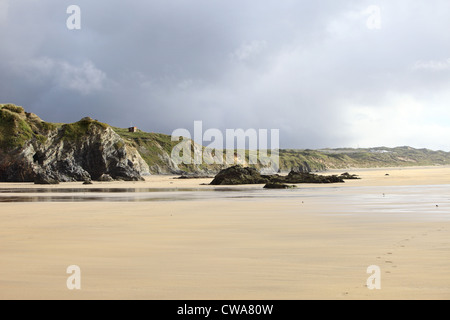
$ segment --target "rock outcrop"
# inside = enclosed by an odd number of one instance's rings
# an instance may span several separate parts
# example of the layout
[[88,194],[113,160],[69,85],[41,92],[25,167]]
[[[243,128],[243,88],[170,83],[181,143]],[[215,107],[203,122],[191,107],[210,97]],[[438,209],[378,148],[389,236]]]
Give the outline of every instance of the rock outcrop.
[[258,170],[250,167],[244,167],[237,165],[223,170],[219,172],[211,183],[211,185],[230,185],[253,184],[264,184],[268,182],[268,178],[260,174]]
[[311,173],[312,171],[312,170],[309,164],[306,161],[302,163],[297,167],[293,168],[291,171],[299,173]]
[[297,186],[283,184],[283,183],[276,182],[274,183],[267,183],[264,187],[264,189],[295,189],[296,187]]
[[51,183],[76,181],[99,180],[106,174],[115,180],[137,181],[143,179],[142,175],[149,174],[149,168],[136,149],[130,146],[109,126],[89,118],[85,118],[76,123],[59,126],[44,122],[35,115],[26,113],[21,109],[6,108],[2,107],[0,111],[0,128],[3,135],[0,139],[0,181],[13,182],[22,182]]
[[266,184],[273,187],[287,183],[296,184],[315,183],[342,183],[345,181],[342,177],[334,175],[327,176],[308,173],[302,173],[291,171],[287,176],[273,175],[262,175],[254,168],[238,166],[234,166],[223,170],[217,175],[211,183],[211,185],[233,185],[256,184]]
[[338,176],[344,180],[357,180],[361,179],[358,175],[347,173],[349,172],[346,172],[342,174],[340,176]]
[[59,181],[42,174],[41,175],[40,173],[36,175],[34,179],[34,183],[38,185],[54,185],[59,184]]
[[345,181],[341,177],[334,175],[320,175],[308,173],[300,173],[292,171],[287,175],[288,176],[276,178],[279,182],[299,184],[304,183],[311,183],[315,184],[320,183],[342,183]]

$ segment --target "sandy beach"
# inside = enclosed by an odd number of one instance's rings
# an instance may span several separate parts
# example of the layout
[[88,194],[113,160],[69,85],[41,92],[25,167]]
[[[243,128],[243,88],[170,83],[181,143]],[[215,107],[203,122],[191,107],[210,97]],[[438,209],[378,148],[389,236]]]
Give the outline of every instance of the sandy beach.
[[[363,178],[332,185],[300,185],[297,190],[261,190],[262,186],[246,186],[244,191],[218,192],[216,187],[199,185],[211,180],[177,180],[167,176],[149,176],[145,182],[126,182],[96,183],[90,187],[78,182],[46,187],[50,195],[52,189],[96,188],[163,189],[175,198],[183,192],[172,189],[188,189],[196,196],[191,200],[155,198],[150,201],[64,201],[0,202],[0,299],[450,299],[450,167],[423,167],[419,168],[395,168],[348,170]],[[77,264],[81,269],[82,290],[69,291],[66,286],[66,267]],[[43,188],[32,184],[1,183],[0,196],[20,196],[22,190]],[[366,286],[367,266],[378,265],[381,270],[381,290],[369,290]]]

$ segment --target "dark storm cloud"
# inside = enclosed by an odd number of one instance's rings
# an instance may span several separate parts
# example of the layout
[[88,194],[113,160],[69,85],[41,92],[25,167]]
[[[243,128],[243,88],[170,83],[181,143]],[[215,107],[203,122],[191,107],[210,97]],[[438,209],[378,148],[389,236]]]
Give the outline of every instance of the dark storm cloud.
[[[204,0],[112,1],[0,0],[0,35],[2,42],[0,53],[0,97],[2,101],[20,104],[49,121],[76,121],[86,114],[117,126],[137,125],[145,130],[169,133],[180,127],[191,129],[195,120],[204,120],[204,128],[280,128],[282,147],[312,148],[346,146],[397,145],[401,144],[450,150],[450,144],[441,136],[450,135],[450,113],[447,105],[450,68],[449,13],[450,5],[445,1],[283,1],[233,1]],[[82,30],[72,32],[66,28],[66,8],[72,4],[80,5],[82,12]],[[381,28],[370,28],[367,22],[373,12],[365,12],[372,5],[381,8]]]

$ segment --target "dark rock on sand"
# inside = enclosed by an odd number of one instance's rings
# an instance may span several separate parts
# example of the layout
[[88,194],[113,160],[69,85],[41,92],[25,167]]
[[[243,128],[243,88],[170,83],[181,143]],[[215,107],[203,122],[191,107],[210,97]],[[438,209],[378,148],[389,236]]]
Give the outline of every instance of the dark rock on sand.
[[277,183],[269,183],[264,186],[265,189],[292,189],[296,188],[296,186],[288,185],[281,183],[275,182]]
[[223,170],[219,172],[211,183],[211,185],[232,185],[255,184],[265,184],[269,182],[267,178],[262,176],[256,169],[248,167],[243,167],[238,165]]
[[34,182],[34,184],[39,185],[56,185],[60,183],[59,181],[47,175],[42,173],[38,173],[35,177]]
[[355,180],[362,179],[357,175],[353,174],[353,175],[347,172],[344,173],[339,176],[344,180]]
[[174,179],[182,179],[180,180],[187,179],[214,179],[214,176],[205,175],[201,174],[185,174],[177,178]]
[[110,182],[115,180],[108,174],[103,174],[98,180],[98,181],[105,182]]
[[340,177],[335,175],[327,176],[308,173],[299,173],[291,171],[286,177],[282,177],[276,181],[282,182],[298,184],[307,183],[342,183],[345,181]]
[[256,169],[248,167],[245,168],[241,166],[235,166],[223,170],[215,177],[211,184],[212,185],[232,185],[255,184],[282,184],[289,183],[293,184],[312,183],[343,183],[344,181],[341,177],[334,175],[330,176],[326,176],[308,173],[302,173],[291,171],[288,176],[272,175],[261,175]]

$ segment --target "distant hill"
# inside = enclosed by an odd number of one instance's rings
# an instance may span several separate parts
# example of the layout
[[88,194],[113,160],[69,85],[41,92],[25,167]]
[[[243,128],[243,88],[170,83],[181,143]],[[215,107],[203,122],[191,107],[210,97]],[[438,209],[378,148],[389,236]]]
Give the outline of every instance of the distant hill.
[[409,147],[399,147],[395,148],[377,147],[378,148],[356,149],[334,149],[312,150],[280,150],[280,166],[283,171],[306,163],[314,170],[319,171],[329,169],[362,168],[387,167],[423,166],[446,165],[450,165],[450,153],[442,151],[434,151],[427,149],[416,149]]
[[[21,107],[11,104],[0,104],[0,181],[33,181],[37,180],[64,181],[105,180],[113,179],[126,180],[139,180],[143,174],[176,174],[189,173],[214,174],[227,166],[223,165],[187,165],[174,163],[171,158],[172,149],[178,142],[171,142],[171,136],[157,133],[131,132],[126,129],[113,127],[87,117],[73,124],[59,124],[45,122],[36,115],[27,112]],[[380,147],[367,149],[280,150],[280,171],[288,171],[299,168],[304,171],[324,171],[328,169],[446,165],[450,165],[450,153],[446,152],[406,147],[391,148]],[[201,150],[202,146],[196,146]]]

